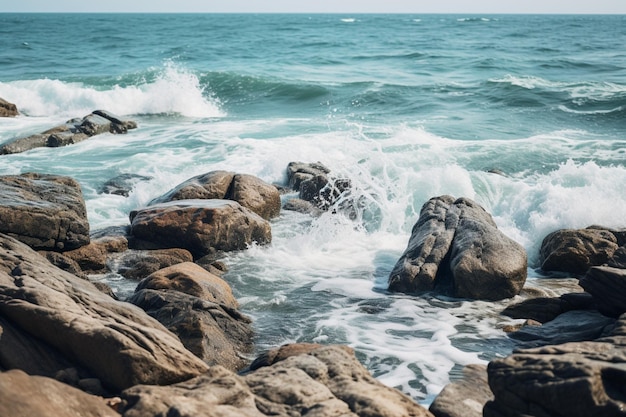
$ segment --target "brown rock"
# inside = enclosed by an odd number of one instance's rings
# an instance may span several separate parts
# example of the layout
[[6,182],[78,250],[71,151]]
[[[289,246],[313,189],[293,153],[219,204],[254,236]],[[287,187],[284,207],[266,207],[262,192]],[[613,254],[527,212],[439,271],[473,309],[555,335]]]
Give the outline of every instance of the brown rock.
[[580,284],[587,292],[591,294],[596,303],[598,310],[605,315],[612,317],[617,317],[626,312],[626,269],[615,268],[607,266],[594,266],[589,269],[584,277],[580,280]]
[[165,248],[183,248],[188,250],[197,258],[220,250],[224,251],[243,250],[253,243],[265,244],[271,242],[271,229],[269,223],[254,213],[233,201],[225,200],[180,200],[148,207],[131,213],[131,232],[135,237],[156,243]]
[[[49,368],[66,369],[69,362],[89,373],[82,378],[98,378],[107,389],[114,391],[121,390],[140,383],[167,384],[187,379],[205,371],[207,366],[183,347],[179,340],[156,321],[132,305],[116,301],[96,289],[93,284],[57,268],[26,246],[4,235],[0,235],[0,314],[19,335],[14,338],[29,346],[30,352],[52,352],[63,359],[64,364],[52,363]],[[0,364],[21,362],[25,361],[13,356],[16,349],[0,344]],[[39,373],[37,359],[45,355],[39,354],[32,358],[30,372]]]
[[[313,343],[295,343],[293,344],[287,344],[270,350],[258,356],[251,364],[249,368],[251,370],[255,370],[262,367],[269,366],[293,356],[303,354],[307,354],[314,350],[322,347],[322,345]],[[346,346],[341,346],[341,348],[346,348],[351,355],[355,352]]]
[[179,291],[201,299],[224,305],[234,309],[238,308],[238,304],[232,293],[232,289],[227,282],[198,265],[191,262],[184,262],[161,269],[151,274],[140,282],[137,287],[136,292],[142,289],[165,290],[170,290]]
[[190,262],[194,259],[192,255],[187,249],[174,248],[169,249],[141,250],[129,250],[117,255],[111,256],[112,262],[115,266],[115,271],[126,278],[140,280],[161,269],[184,262]]
[[86,213],[86,209],[80,186],[76,181],[68,177],[30,173],[14,176],[0,176],[0,232],[12,236],[36,249],[51,250],[71,250],[90,243],[89,225]]
[[108,406],[103,398],[94,396],[50,378],[38,376],[30,376],[19,370],[14,370],[0,374],[0,416],[25,417],[47,416],[62,417],[115,417],[120,415]]
[[251,175],[241,174],[225,171],[213,171],[192,178],[182,183],[162,196],[151,201],[149,205],[181,200],[208,199],[218,199],[233,200],[267,220],[280,214],[280,194],[276,187],[265,182],[258,178]]
[[18,109],[17,108],[15,104],[8,102],[0,97],[0,117],[13,117],[19,115]]
[[585,229],[565,229],[556,231],[546,236],[543,241],[540,250],[540,256],[541,268],[545,271],[553,271],[566,272],[581,276],[585,274],[590,267],[604,264],[611,258],[618,247],[615,235],[611,231],[593,228]]

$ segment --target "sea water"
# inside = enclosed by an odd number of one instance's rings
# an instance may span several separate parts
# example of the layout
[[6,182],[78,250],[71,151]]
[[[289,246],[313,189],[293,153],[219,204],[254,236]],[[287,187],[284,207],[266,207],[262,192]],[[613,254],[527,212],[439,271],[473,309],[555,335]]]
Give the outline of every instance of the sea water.
[[[359,358],[378,379],[427,405],[446,383],[459,377],[462,366],[507,355],[516,346],[501,327],[519,322],[499,315],[503,307],[522,298],[493,302],[459,300],[429,294],[420,297],[387,293],[387,276],[404,249],[422,205],[431,197],[446,194],[474,199],[492,214],[501,231],[524,246],[529,256],[528,285],[554,295],[572,290],[576,279],[544,277],[538,267],[538,250],[544,236],[559,228],[582,228],[596,223],[612,228],[626,225],[626,16],[441,15],[105,14],[0,14],[0,97],[18,105],[21,116],[0,121],[0,143],[39,132],[100,108],[138,122],[138,128],[125,135],[103,134],[69,147],[36,149],[19,154],[0,156],[0,175],[34,171],[72,176],[82,185],[92,230],[129,223],[128,213],[194,175],[220,169],[255,175],[270,183],[284,184],[289,161],[322,162],[337,176],[349,178],[361,205],[350,215],[327,213],[317,218],[287,210],[272,221],[273,243],[226,256],[229,272],[225,275],[241,304],[241,310],[254,319],[257,352],[289,342],[343,343],[354,347]],[[120,174],[137,174],[152,178],[138,183],[128,197],[99,193],[104,182]],[[91,277],[110,283],[122,299],[132,293],[136,283],[111,274]]]

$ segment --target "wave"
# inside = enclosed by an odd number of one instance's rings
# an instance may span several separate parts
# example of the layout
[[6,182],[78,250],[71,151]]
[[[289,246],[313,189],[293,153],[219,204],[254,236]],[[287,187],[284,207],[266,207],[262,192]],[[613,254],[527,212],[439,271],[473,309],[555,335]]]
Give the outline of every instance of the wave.
[[75,117],[83,115],[99,108],[106,109],[120,115],[149,114],[177,114],[188,117],[219,117],[224,116],[220,103],[192,72],[171,62],[166,62],[163,66],[152,71],[153,76],[139,75],[133,84],[119,83],[104,85],[96,79],[91,79],[92,84],[82,81],[72,82],[49,79],[21,80],[4,83],[0,82],[0,96],[16,104],[23,115],[34,117],[54,116]]

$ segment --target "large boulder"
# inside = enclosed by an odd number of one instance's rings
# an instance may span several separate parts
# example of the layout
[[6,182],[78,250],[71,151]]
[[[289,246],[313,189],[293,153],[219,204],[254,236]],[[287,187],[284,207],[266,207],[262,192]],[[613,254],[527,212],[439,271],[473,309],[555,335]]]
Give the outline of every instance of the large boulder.
[[483,411],[485,417],[546,417],[557,416],[580,417],[613,417],[626,415],[626,337],[623,331],[626,317],[622,316],[621,323],[610,337],[584,342],[575,342],[552,346],[517,351],[508,357],[492,361],[488,366],[488,378],[490,387],[494,395],[494,400],[487,403]]
[[132,417],[160,415],[174,415],[182,417],[231,416],[263,416],[294,417],[302,416],[385,417],[433,416],[427,410],[397,390],[385,386],[372,377],[351,353],[344,348],[335,346],[319,347],[304,354],[289,357],[270,366],[263,367],[244,376],[238,376],[220,367],[212,367],[208,373],[186,382],[167,387],[139,386],[124,391],[122,395],[126,405],[123,411],[125,417]]
[[490,215],[476,203],[466,198],[456,199],[450,196],[434,197],[423,206],[418,221],[414,226],[407,248],[392,270],[389,279],[389,290],[416,294],[436,290],[448,295],[462,298],[496,300],[513,297],[521,291],[527,277],[527,256],[523,247],[506,236],[499,230]]
[[80,390],[47,377],[31,376],[19,370],[12,370],[0,374],[0,415],[8,417],[32,417],[43,416],[66,417],[119,417],[119,414],[109,407],[103,398],[88,394]]
[[600,312],[611,317],[618,317],[626,312],[626,269],[617,268],[606,266],[594,266],[589,269],[584,277],[580,280],[580,284],[586,291],[592,295]]
[[[5,369],[22,368],[29,373],[53,377],[59,372],[70,367],[78,369],[82,378],[97,378],[105,388],[115,392],[139,384],[170,384],[189,379],[207,370],[206,365],[185,348],[178,339],[159,323],[131,304],[119,302],[102,293],[91,283],[57,268],[27,246],[5,235],[0,235],[0,316],[3,320],[0,341],[0,366]],[[7,328],[12,337],[4,338]]]
[[17,109],[16,105],[5,100],[1,98],[0,99],[0,117],[13,117],[19,115],[18,109]]
[[92,136],[108,132],[113,134],[126,133],[129,129],[133,129],[137,127],[136,122],[123,120],[117,116],[107,111],[101,110],[96,110],[81,119],[73,119],[68,121],[64,124],[50,129],[40,133],[23,138],[18,138],[11,141],[0,146],[0,155],[18,153],[40,147],[59,147],[74,144],[82,141]]
[[583,229],[566,229],[558,230],[547,235],[542,242],[540,250],[540,258],[541,268],[545,271],[554,271],[571,273],[580,276],[584,275],[591,266],[602,265],[611,259],[618,248],[617,238],[612,231],[595,227]]
[[246,174],[238,174],[226,171],[214,171],[188,179],[165,194],[151,201],[149,205],[181,200],[208,199],[222,199],[235,201],[267,220],[279,215],[281,206],[279,190],[274,186],[269,184],[254,176]]
[[131,224],[131,234],[137,238],[153,242],[164,248],[183,248],[188,250],[197,258],[219,251],[226,251],[243,250],[253,243],[264,244],[271,242],[271,228],[269,222],[232,200],[212,200],[180,200],[151,206],[131,212],[130,216]]
[[30,173],[20,175],[0,176],[0,233],[6,233],[36,249],[63,251],[77,248],[90,243],[89,228],[85,204],[80,186],[75,180],[70,177]]

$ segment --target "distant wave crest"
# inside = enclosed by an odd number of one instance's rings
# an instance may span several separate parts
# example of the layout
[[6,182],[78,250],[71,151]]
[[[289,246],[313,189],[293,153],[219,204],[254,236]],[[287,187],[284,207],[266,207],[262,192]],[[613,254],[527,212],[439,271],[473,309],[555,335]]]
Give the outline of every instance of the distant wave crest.
[[15,103],[24,115],[36,117],[51,116],[61,116],[76,117],[100,108],[109,110],[120,115],[145,114],[178,114],[189,117],[219,117],[224,115],[219,102],[200,82],[199,78],[190,71],[172,62],[166,62],[163,67],[157,69],[154,77],[129,85],[116,85],[99,88],[82,82],[70,82],[49,79],[23,80],[4,83],[0,83],[0,96]]

